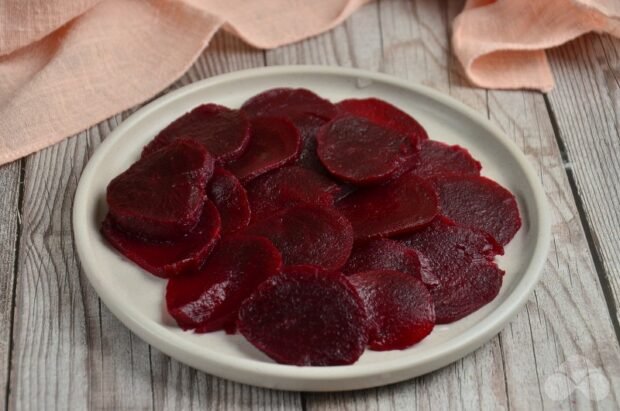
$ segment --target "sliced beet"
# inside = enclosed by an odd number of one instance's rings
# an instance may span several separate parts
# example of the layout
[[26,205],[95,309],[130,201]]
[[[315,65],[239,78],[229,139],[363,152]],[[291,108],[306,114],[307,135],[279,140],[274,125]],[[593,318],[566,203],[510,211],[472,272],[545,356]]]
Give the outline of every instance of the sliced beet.
[[298,129],[288,119],[264,117],[265,118],[254,118],[251,122],[251,138],[247,150],[239,159],[227,164],[227,168],[244,183],[260,175],[296,160],[301,148],[301,138]]
[[205,198],[205,186],[213,172],[214,160],[204,147],[190,140],[180,140],[156,152],[149,156],[138,160],[127,170],[112,180],[107,187],[107,201],[110,217],[120,230],[135,236],[158,240],[168,240],[182,237],[196,225],[201,214]]
[[444,217],[438,217],[429,226],[401,238],[404,244],[417,250],[427,257],[433,271],[440,283],[429,287],[435,303],[436,322],[441,324],[456,321],[475,311],[495,298],[501,287],[503,272],[492,262],[495,256],[503,253],[503,248],[488,234],[481,231],[458,225]]
[[369,348],[376,351],[399,350],[407,348],[423,339],[433,330],[435,322],[435,315],[433,299],[426,287],[419,279],[398,271],[386,270],[360,272],[348,278],[364,301],[368,320]]
[[176,276],[199,268],[210,254],[220,237],[220,218],[217,210],[211,201],[207,201],[204,205],[201,217],[198,223],[191,232],[182,238],[167,242],[160,243],[141,239],[128,235],[118,228],[109,216],[104,220],[101,230],[105,238],[123,255],[154,275],[165,278]]
[[249,223],[251,214],[248,197],[244,188],[235,176],[222,168],[215,168],[213,177],[209,183],[207,193],[210,200],[214,203],[218,210],[222,221],[222,234],[228,234],[237,231],[242,228],[246,227]]
[[407,174],[385,185],[362,189],[352,193],[337,203],[337,207],[350,221],[355,231],[355,240],[364,240],[379,237],[386,237],[409,232],[420,228],[430,223],[438,212],[438,198],[434,188],[423,179]]
[[253,345],[279,363],[303,366],[320,366],[353,364],[364,351],[367,341],[366,317],[362,301],[356,291],[341,273],[325,272],[315,267],[300,266],[286,268],[282,274],[268,279],[243,303],[239,311],[238,330]]
[[480,163],[472,157],[469,151],[457,145],[448,145],[441,142],[430,140],[423,140],[421,144],[419,153],[414,165],[410,172],[421,177],[429,177],[441,174],[451,173],[465,175],[479,175],[482,167]]
[[416,149],[407,135],[375,124],[364,118],[351,116],[342,116],[331,121],[322,127],[317,137],[317,153],[322,163],[328,171],[339,179],[355,185],[366,185],[379,183],[387,180],[400,170],[405,163],[413,159]]
[[433,273],[427,260],[421,253],[394,240],[380,238],[357,244],[354,246],[346,265],[342,268],[342,272],[346,275],[369,271],[388,270],[399,271],[403,273],[408,274],[422,280],[426,284],[437,284],[438,280]]
[[236,159],[242,155],[248,144],[250,136],[250,123],[246,115],[241,111],[214,104],[205,104],[197,107],[174,121],[160,132],[143,150],[143,157],[163,147],[180,138],[190,138],[202,144],[215,158],[219,162],[224,162]]
[[428,135],[422,125],[411,116],[391,104],[376,98],[368,98],[366,99],[349,99],[341,101],[337,105],[339,111],[366,118],[371,121],[383,127],[389,128],[401,133],[408,135],[416,145],[423,140],[428,139]]
[[334,202],[334,197],[340,190],[339,186],[328,178],[311,170],[296,166],[284,167],[259,177],[249,183],[246,187],[252,210],[252,220],[256,221],[298,204],[313,204],[327,206],[332,206]]
[[254,290],[262,282],[268,278],[279,273],[282,262],[280,254],[267,238],[253,236],[235,235],[221,240],[212,254],[205,264],[198,272],[170,279],[166,289],[166,302],[168,311],[182,329],[194,329],[198,332],[209,332],[225,328],[231,329],[230,325],[236,320],[238,309],[241,304]]
[[444,175],[433,178],[432,182],[439,193],[441,213],[457,223],[485,231],[493,236],[500,244],[505,245],[512,239],[521,226],[521,219],[515,197],[507,190],[495,182],[485,177],[477,176]]
[[335,210],[312,205],[299,205],[252,224],[248,227],[247,232],[251,234],[259,235],[269,238],[281,252],[285,265],[299,265],[308,264],[318,266],[328,270],[338,270],[345,264],[350,254],[353,243],[353,230],[348,220],[341,214]]

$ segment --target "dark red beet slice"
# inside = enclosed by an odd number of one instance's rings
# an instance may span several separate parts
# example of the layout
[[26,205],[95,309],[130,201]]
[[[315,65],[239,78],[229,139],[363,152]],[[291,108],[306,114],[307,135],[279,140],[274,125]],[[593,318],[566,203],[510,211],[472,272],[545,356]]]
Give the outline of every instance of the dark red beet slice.
[[382,270],[358,273],[348,278],[364,301],[368,320],[369,348],[376,351],[401,350],[409,347],[425,338],[434,328],[435,320],[434,303],[431,295],[424,284],[418,279],[398,271]]
[[303,366],[320,366],[353,364],[363,353],[367,340],[366,317],[362,301],[356,291],[341,273],[324,272],[315,267],[306,266],[288,267],[281,275],[272,277],[262,284],[242,305],[239,311],[238,328],[241,334],[257,348],[279,363]]
[[441,324],[456,321],[475,311],[495,298],[501,287],[503,272],[492,261],[497,254],[503,254],[503,248],[489,235],[483,232],[458,225],[443,217],[438,217],[431,225],[401,238],[404,244],[421,252],[427,257],[433,271],[439,280],[439,284],[429,287],[435,303],[436,322]]
[[126,257],[154,275],[165,278],[176,276],[199,268],[212,251],[220,236],[220,218],[217,210],[211,201],[207,201],[204,206],[201,217],[198,223],[191,232],[182,238],[167,242],[158,243],[130,236],[118,229],[108,216],[102,224],[102,233],[111,244]]
[[394,240],[380,238],[368,241],[354,246],[346,265],[342,268],[342,272],[346,275],[369,271],[388,270],[399,271],[403,273],[408,274],[422,280],[426,284],[437,284],[438,280],[433,273],[427,260],[421,253]]
[[302,141],[302,147],[298,164],[307,168],[322,172],[322,166],[316,154],[316,136],[321,126],[336,116],[338,111],[332,103],[305,89],[281,88],[275,88],[259,94],[246,101],[242,108],[250,117],[260,117],[271,116],[288,118],[300,130]]
[[248,227],[247,233],[264,236],[270,239],[281,252],[285,265],[299,265],[308,264],[318,266],[328,270],[338,270],[345,264],[350,254],[353,243],[353,231],[349,222],[343,215],[332,209],[311,205],[299,205],[252,224]]
[[417,145],[422,140],[429,139],[425,129],[413,117],[392,105],[384,101],[374,98],[368,98],[366,99],[352,99],[344,100],[337,104],[337,108],[342,112],[349,113],[357,116],[364,117],[373,122],[384,127],[392,129],[396,131],[407,135],[411,137],[413,143]]
[[408,136],[390,129],[379,126],[361,117],[343,116],[335,119],[324,125],[317,137],[317,153],[322,163],[331,174],[346,182],[358,185],[374,184],[385,181],[394,175],[408,160],[412,160],[416,150]]
[[189,275],[172,278],[168,283],[166,291],[166,302],[168,311],[182,329],[194,329],[198,332],[209,332],[224,328],[231,329],[230,324],[235,322],[240,305],[262,281],[280,272],[282,262],[280,254],[270,241],[263,237],[235,235],[221,240],[212,254],[200,271]]
[[195,226],[201,214],[205,198],[205,186],[213,171],[214,160],[202,146],[190,140],[180,140],[165,148],[155,152],[147,158],[141,158],[127,170],[112,180],[107,188],[107,200],[110,215],[118,228],[135,236],[159,240],[167,240],[181,237]]
[[250,123],[246,116],[243,112],[214,104],[205,104],[197,107],[177,119],[161,131],[143,150],[143,157],[158,149],[167,145],[179,138],[190,138],[200,143],[220,162],[225,162],[238,158],[244,151],[248,144],[250,136]]
[[482,167],[480,163],[472,157],[470,153],[465,149],[457,145],[448,145],[437,141],[429,140],[424,140],[421,144],[417,159],[415,161],[415,165],[410,172],[421,177],[430,177],[436,175],[450,173],[465,175],[479,175]]
[[437,195],[433,187],[422,179],[412,175],[407,174],[383,186],[361,189],[349,195],[337,203],[337,207],[350,221],[354,229],[356,241],[379,237],[385,237],[409,232],[429,224],[438,213],[438,200]]
[[245,227],[249,224],[251,214],[248,197],[244,188],[236,177],[228,171],[218,167],[215,170],[213,177],[209,183],[207,192],[209,199],[213,201],[219,212],[222,222],[222,232],[225,234],[231,233]]
[[260,175],[296,160],[299,155],[301,144],[299,131],[289,120],[282,118],[273,118],[266,117],[253,119],[251,123],[251,138],[246,152],[238,159],[228,164],[227,168],[244,183]]
[[432,181],[439,193],[441,213],[459,224],[483,230],[492,235],[500,244],[505,245],[512,239],[521,226],[521,220],[515,197],[507,190],[495,182],[485,177],[476,176],[443,175],[445,176],[434,177]]
[[253,221],[260,220],[284,209],[300,204],[313,204],[331,207],[334,202],[334,197],[340,190],[339,186],[328,178],[313,171],[296,166],[284,167],[259,177],[249,183],[246,187],[251,206]]

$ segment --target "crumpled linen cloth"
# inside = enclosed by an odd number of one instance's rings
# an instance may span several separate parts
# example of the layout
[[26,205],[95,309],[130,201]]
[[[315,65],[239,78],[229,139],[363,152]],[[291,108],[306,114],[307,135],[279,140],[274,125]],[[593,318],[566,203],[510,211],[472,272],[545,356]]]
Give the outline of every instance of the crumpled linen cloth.
[[[4,164],[51,145],[113,115],[148,99],[167,87],[187,70],[208,44],[214,33],[223,27],[257,48],[272,48],[303,39],[334,27],[368,0],[9,0],[0,1],[0,164]],[[465,9],[454,23],[454,50],[471,81],[478,86],[496,88],[530,88],[548,90],[554,85],[544,52],[545,48],[560,44],[588,31],[606,31],[619,36],[620,0],[468,0]]]

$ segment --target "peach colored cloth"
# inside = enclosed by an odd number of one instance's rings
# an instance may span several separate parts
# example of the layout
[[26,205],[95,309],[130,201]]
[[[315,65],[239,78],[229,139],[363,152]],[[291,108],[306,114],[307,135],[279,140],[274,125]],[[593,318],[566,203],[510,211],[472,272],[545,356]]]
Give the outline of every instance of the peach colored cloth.
[[464,11],[454,20],[452,41],[454,52],[464,68],[468,78],[477,86],[488,88],[524,88],[548,91],[554,87],[554,81],[544,50],[564,43],[590,31],[605,32],[620,37],[620,0],[468,0]]
[[[256,47],[271,48],[302,39],[334,27],[368,0],[2,0],[0,4],[0,164],[7,163],[57,142],[155,95],[182,75],[207,45],[215,32],[223,27]],[[532,88],[550,90],[553,81],[543,50],[591,30],[604,31],[619,35],[620,0],[468,0],[465,11],[456,19],[454,27],[454,48],[470,79],[477,85],[496,88]]]

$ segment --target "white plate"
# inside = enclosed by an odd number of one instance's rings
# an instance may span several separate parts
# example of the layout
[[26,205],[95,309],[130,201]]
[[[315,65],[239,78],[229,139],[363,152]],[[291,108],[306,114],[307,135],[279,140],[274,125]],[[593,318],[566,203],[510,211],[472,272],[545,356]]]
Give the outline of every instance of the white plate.
[[[107,307],[131,330],[150,344],[179,361],[214,375],[244,383],[279,389],[309,391],[336,391],[373,387],[408,379],[440,368],[466,355],[494,336],[524,304],[540,276],[550,241],[550,220],[547,202],[535,171],[517,147],[485,118],[460,103],[433,90],[385,75],[345,68],[296,66],[255,69],[222,75],[192,84],[155,100],[132,115],[110,134],[97,150],[83,172],[75,198],[73,221],[77,250],[87,277]],[[238,335],[230,336],[223,333],[197,334],[181,331],[167,315],[164,306],[165,281],[150,275],[121,256],[104,241],[98,229],[106,211],[104,196],[108,182],[137,159],[142,147],[161,129],[174,119],[199,104],[211,102],[237,108],[250,96],[272,87],[304,87],[334,101],[354,97],[376,97],[389,101],[418,119],[434,139],[465,146],[483,165],[483,173],[509,188],[517,197],[524,225],[498,262],[507,272],[499,296],[484,308],[457,322],[436,327],[431,335],[415,346],[403,351],[375,352],[367,350],[358,362],[350,366],[327,367],[301,367],[282,365],[273,362]]]

